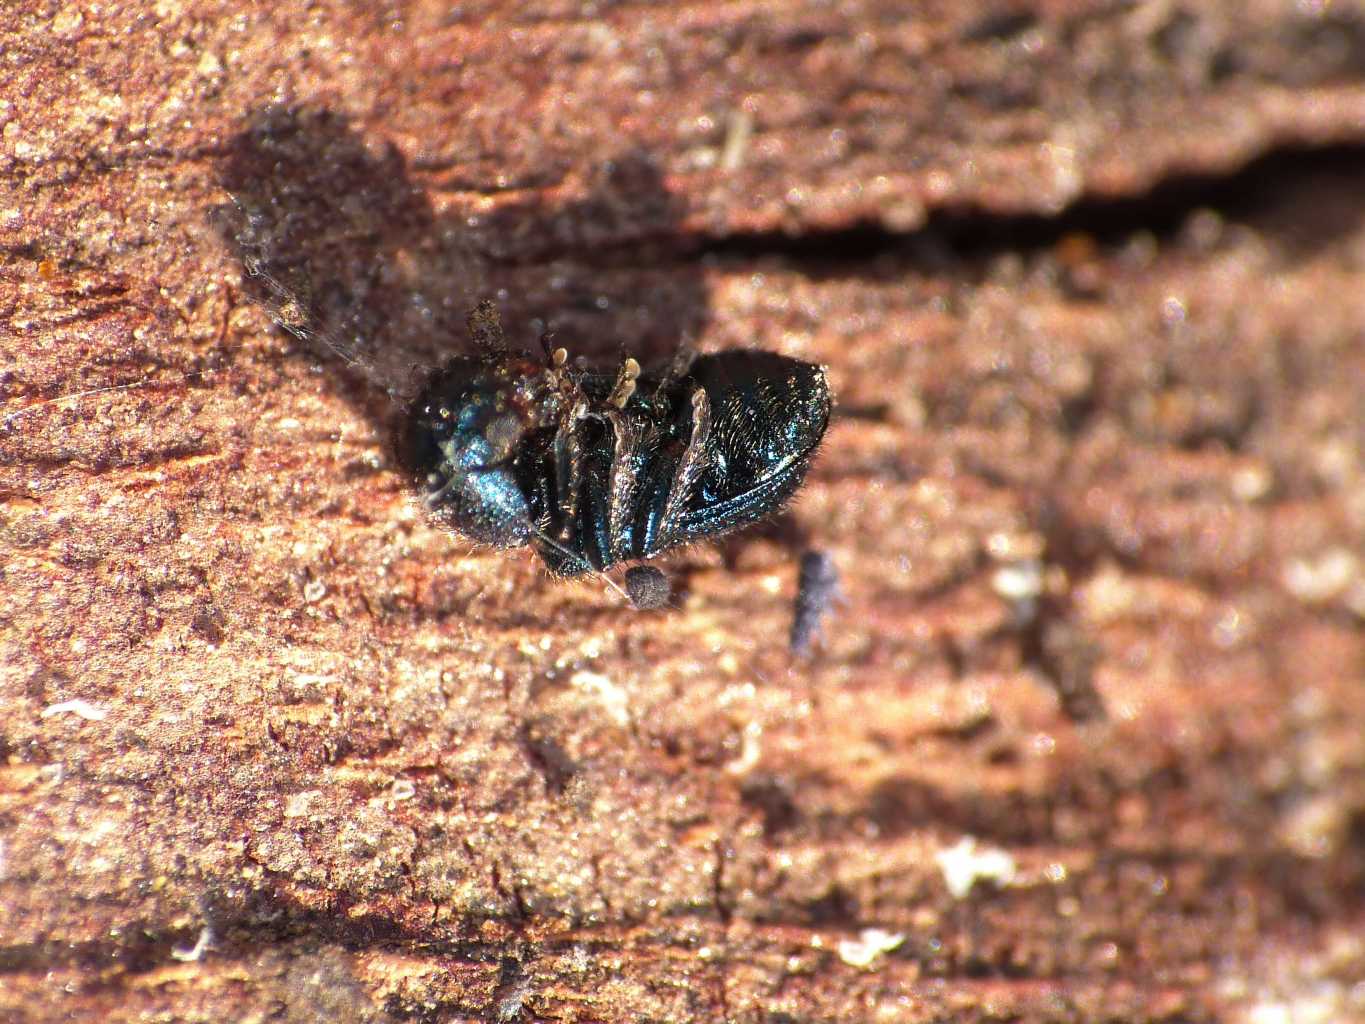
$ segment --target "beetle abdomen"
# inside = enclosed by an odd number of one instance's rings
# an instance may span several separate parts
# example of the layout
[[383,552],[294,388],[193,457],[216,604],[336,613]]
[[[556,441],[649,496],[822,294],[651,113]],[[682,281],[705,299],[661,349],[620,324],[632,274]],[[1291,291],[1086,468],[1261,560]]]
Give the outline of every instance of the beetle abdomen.
[[[598,409],[572,424],[573,446],[580,454],[571,501],[555,500],[563,491],[549,447],[554,436],[544,431],[519,467],[532,512],[541,530],[582,559],[582,565],[566,554],[540,545],[540,553],[554,573],[566,575],[607,568],[621,561],[649,558],[678,545],[747,525],[777,510],[798,488],[828,423],[831,403],[821,367],[768,353],[731,352],[697,358],[687,375],[672,381],[641,377],[635,394],[620,410]],[[612,378],[596,377],[583,383],[587,394],[602,394]]]
[[690,376],[708,395],[713,413],[707,464],[677,529],[680,540],[716,535],[751,523],[779,509],[799,488],[828,425],[831,403],[823,367],[762,351],[738,351],[696,360]]

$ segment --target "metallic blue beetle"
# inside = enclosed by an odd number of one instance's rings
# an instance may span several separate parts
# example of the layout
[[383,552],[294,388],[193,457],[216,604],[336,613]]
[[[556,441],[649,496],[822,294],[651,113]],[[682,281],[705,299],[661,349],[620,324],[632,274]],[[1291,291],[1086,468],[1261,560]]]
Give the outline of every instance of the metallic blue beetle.
[[615,376],[579,370],[544,337],[545,359],[507,352],[495,306],[486,300],[470,313],[469,327],[479,355],[453,358],[431,375],[408,411],[398,442],[400,457],[419,480],[431,510],[452,529],[478,542],[504,548],[531,544],[554,574],[569,576],[651,557],[672,547],[748,525],[776,511],[798,488],[827,427],[832,403],[822,367],[762,351],[733,351],[699,357],[662,375],[642,375],[637,361],[627,358]]

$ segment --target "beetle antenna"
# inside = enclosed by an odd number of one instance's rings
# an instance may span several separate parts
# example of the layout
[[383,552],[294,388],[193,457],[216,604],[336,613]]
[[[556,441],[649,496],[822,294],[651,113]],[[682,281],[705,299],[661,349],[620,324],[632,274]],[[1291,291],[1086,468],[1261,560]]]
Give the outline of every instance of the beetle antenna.
[[533,527],[530,532],[539,541],[577,564],[587,572],[598,577],[628,602],[633,604],[628,593],[611,579],[605,572],[594,567],[582,556],[556,541],[548,535]]
[[[15,421],[31,412],[49,406],[90,397],[102,394],[151,386],[160,382],[145,379],[125,383],[78,391],[33,403],[6,415],[0,421],[0,427],[7,428]],[[200,377],[213,372],[212,368],[182,374],[175,378],[173,383],[178,383]]]
[[358,371],[373,385],[382,390],[397,404],[402,404],[400,390],[366,354],[362,343],[357,339],[346,339],[319,321],[315,311],[269,267],[270,252],[263,212],[248,207],[239,196],[229,191],[227,195],[231,205],[217,208],[215,213],[218,218],[228,217],[233,209],[241,226],[227,221],[218,227],[228,238],[248,277],[261,281],[263,293],[251,296],[253,303],[263,308],[275,324],[312,348],[314,356],[329,354]]

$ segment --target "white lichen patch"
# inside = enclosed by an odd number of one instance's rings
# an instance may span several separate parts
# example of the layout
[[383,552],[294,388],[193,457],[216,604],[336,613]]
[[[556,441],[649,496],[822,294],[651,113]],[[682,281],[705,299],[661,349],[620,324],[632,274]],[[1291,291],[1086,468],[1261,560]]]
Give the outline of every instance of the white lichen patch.
[[1316,984],[1301,992],[1284,999],[1265,999],[1248,1007],[1243,1018],[1244,1024],[1331,1024],[1358,1019],[1348,1004],[1352,1001],[1339,983],[1325,981]]
[[741,776],[746,775],[759,763],[762,753],[763,724],[755,719],[747,723],[743,730],[739,756],[726,765],[726,771],[732,774]]
[[1337,851],[1347,836],[1350,826],[1350,814],[1345,802],[1332,795],[1321,795],[1313,798],[1302,800],[1291,807],[1282,817],[1277,830],[1280,840],[1300,857],[1313,859],[1330,856]]
[[868,928],[862,930],[856,939],[841,939],[837,946],[837,954],[845,964],[862,969],[870,968],[878,959],[902,945],[905,939],[904,933],[887,931],[879,928]]
[[314,803],[321,799],[323,794],[318,790],[306,790],[291,795],[286,801],[283,811],[284,818],[299,818],[309,816],[312,812],[312,807]]
[[1008,564],[999,568],[991,576],[991,587],[1001,598],[1013,602],[1029,601],[1039,596],[1043,592],[1044,577],[1042,563],[1034,560],[1030,560]]
[[212,947],[213,937],[211,929],[208,925],[203,925],[194,945],[188,949],[178,947],[171,949],[171,957],[181,962],[198,962],[208,950]]
[[86,721],[103,721],[107,716],[107,710],[101,707],[80,699],[74,699],[46,706],[41,713],[41,717],[45,719],[64,714],[74,714]]
[[977,848],[976,839],[971,836],[964,836],[956,844],[935,854],[935,858],[950,894],[957,900],[965,898],[978,880],[989,880],[1000,886],[1007,886],[1013,882],[1017,869],[1015,860],[1008,852],[995,848]]
[[1302,601],[1312,604],[1325,603],[1342,594],[1357,580],[1360,572],[1360,563],[1354,553],[1342,547],[1334,547],[1313,558],[1295,558],[1288,562],[1283,571],[1282,579],[1287,589]]

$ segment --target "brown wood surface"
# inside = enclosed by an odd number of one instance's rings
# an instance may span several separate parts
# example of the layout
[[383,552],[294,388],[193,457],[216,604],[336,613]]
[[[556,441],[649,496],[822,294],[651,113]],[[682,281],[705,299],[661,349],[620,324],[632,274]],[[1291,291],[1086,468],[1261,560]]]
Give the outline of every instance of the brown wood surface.
[[[1365,1021],[1365,142],[1365,6],[1357,2],[715,3],[35,3],[0,7],[0,479],[0,1021]],[[808,487],[773,525],[663,559],[678,586],[676,609],[637,614],[598,583],[553,583],[526,552],[481,551],[429,523],[391,462],[392,389],[463,342],[464,310],[487,294],[526,343],[548,322],[573,353],[600,359],[752,345],[827,364],[839,409]],[[241,260],[256,254],[295,289],[363,364],[347,368],[272,326]],[[787,652],[797,561],[809,547],[831,554],[844,592],[808,658]]]

